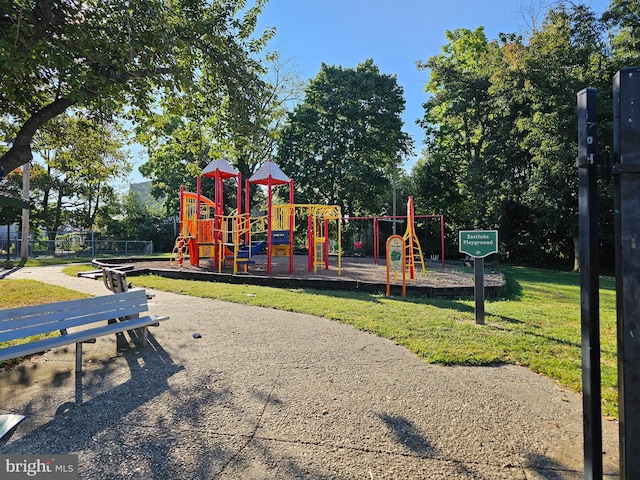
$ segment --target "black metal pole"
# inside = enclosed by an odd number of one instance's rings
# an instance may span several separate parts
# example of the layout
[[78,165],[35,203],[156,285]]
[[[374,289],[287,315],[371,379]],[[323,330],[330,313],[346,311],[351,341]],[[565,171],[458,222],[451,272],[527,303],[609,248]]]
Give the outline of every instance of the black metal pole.
[[595,89],[584,89],[577,93],[578,113],[578,159],[579,191],[579,256],[581,287],[581,330],[582,364],[583,416],[584,467],[584,478],[588,480],[603,479],[602,443],[601,390],[599,319],[599,265],[597,159],[597,114]]
[[484,289],[484,258],[474,258],[474,272],[475,284],[474,288],[475,300],[475,314],[476,324],[481,325],[485,325],[485,315],[484,302],[485,298]]
[[614,152],[618,157],[618,162],[612,166],[615,196],[614,210],[615,216],[617,324],[618,340],[618,378],[620,454],[620,480],[640,480],[640,252],[640,67],[624,68],[615,74],[613,85],[614,111]]

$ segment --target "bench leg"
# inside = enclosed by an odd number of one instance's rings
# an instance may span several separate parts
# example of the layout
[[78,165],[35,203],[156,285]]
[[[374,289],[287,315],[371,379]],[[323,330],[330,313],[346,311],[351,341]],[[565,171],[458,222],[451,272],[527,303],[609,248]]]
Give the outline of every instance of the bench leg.
[[142,332],[141,347],[146,347],[148,336],[148,328],[149,327],[145,326],[141,328]]
[[82,368],[82,343],[76,343],[76,372],[81,372]]

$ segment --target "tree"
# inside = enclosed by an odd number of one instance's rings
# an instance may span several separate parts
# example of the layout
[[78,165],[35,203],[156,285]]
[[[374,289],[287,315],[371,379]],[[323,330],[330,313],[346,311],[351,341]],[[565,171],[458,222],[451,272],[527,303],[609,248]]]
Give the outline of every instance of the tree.
[[608,8],[604,13],[601,20],[609,27],[611,44],[615,65],[615,71],[625,67],[637,65],[640,63],[640,4],[634,0],[611,0]]
[[302,93],[304,87],[291,61],[281,61],[277,53],[269,53],[266,58],[265,67],[266,71],[263,76],[264,86],[257,98],[255,113],[251,118],[241,119],[234,118],[232,122],[227,122],[228,137],[227,148],[229,156],[232,162],[245,178],[249,178],[265,160],[274,156],[291,104],[297,102]]
[[454,229],[476,227],[501,229],[501,250],[512,260],[536,263],[560,261],[569,262],[574,256],[574,237],[577,231],[577,175],[575,166],[577,121],[576,114],[576,92],[587,86],[600,87],[611,75],[602,26],[589,8],[581,5],[566,7],[561,4],[549,10],[538,30],[533,31],[527,44],[516,34],[501,34],[498,40],[487,41],[481,27],[473,31],[462,29],[447,33],[449,43],[443,47],[443,53],[418,66],[430,69],[431,75],[426,91],[432,95],[425,104],[425,116],[421,123],[427,134],[426,151],[413,171],[419,189],[416,205],[437,205]]
[[90,119],[76,116],[61,115],[47,124],[37,135],[34,147],[44,158],[44,164],[35,161],[31,174],[31,183],[34,200],[34,214],[32,218],[35,225],[44,227],[51,241],[55,240],[59,228],[65,224],[83,229],[93,228],[96,217],[105,203],[109,203],[116,198],[111,184],[114,180],[126,178],[131,169],[126,152],[122,150],[123,138],[114,126],[94,122]]
[[162,206],[159,202],[153,201],[143,184],[138,188],[130,190],[120,201],[110,204],[107,211],[102,212],[97,220],[98,228],[98,235],[103,238],[115,238],[153,242],[154,251],[167,252],[173,248],[176,235],[173,219],[166,215]]
[[210,160],[209,153],[211,145],[206,127],[196,122],[177,116],[166,114],[164,115],[155,115],[153,123],[147,123],[145,132],[138,135],[138,139],[146,148],[148,159],[140,168],[141,173],[152,182],[151,194],[157,199],[163,199],[165,211],[168,215],[177,215],[179,210],[179,192],[181,185],[192,192],[196,190],[196,178]]
[[390,191],[393,170],[411,150],[410,138],[402,129],[401,115],[405,104],[402,87],[398,86],[396,76],[382,75],[371,59],[353,69],[322,65],[319,73],[306,88],[304,101],[297,105],[287,122],[278,146],[278,164],[294,181],[297,199],[303,203],[319,203],[338,204],[345,215],[370,214],[391,210],[380,202],[385,191]]
[[[283,122],[286,117],[288,104],[295,99],[301,89],[297,75],[287,63],[279,61],[277,54],[268,54],[265,63],[265,72],[261,75],[262,85],[255,93],[252,115],[237,116],[226,101],[215,113],[204,110],[177,113],[171,109],[166,109],[161,113],[152,116],[138,128],[137,140],[147,149],[148,161],[140,168],[144,175],[154,182],[152,193],[157,198],[164,198],[168,213],[177,214],[178,191],[181,185],[189,189],[195,189],[195,179],[211,160],[224,158],[240,171],[244,179],[249,178],[265,160],[273,155]],[[230,195],[225,195],[226,200],[235,197],[236,188]],[[203,188],[208,187],[205,179]]]
[[533,222],[541,253],[557,260],[572,261],[577,269],[578,206],[577,195],[578,178],[575,167],[577,122],[576,107],[576,93],[586,86],[600,87],[609,82],[611,75],[608,71],[602,26],[589,8],[579,5],[566,8],[561,5],[549,11],[540,30],[532,34],[524,61],[520,65],[519,71],[524,81],[523,100],[530,106],[528,121],[519,123],[519,135],[523,149],[529,154],[531,167],[527,193],[522,197],[524,203],[533,216]]
[[496,135],[500,124],[501,107],[490,91],[493,76],[497,69],[502,56],[502,48],[496,41],[488,42],[483,27],[474,30],[460,29],[445,32],[449,43],[442,48],[442,53],[418,64],[419,69],[430,69],[430,79],[425,90],[432,95],[424,104],[425,116],[420,122],[426,133],[426,151],[414,170],[419,189],[416,195],[416,204],[423,210],[433,210],[446,215],[450,226],[454,228],[488,227],[496,223],[500,214],[494,199],[499,198],[504,174],[504,145]]
[[0,109],[4,123],[16,126],[16,132],[9,141],[10,148],[0,158],[0,170],[4,175],[32,159],[31,147],[35,133],[45,124],[71,107],[79,107],[107,119],[127,105],[132,116],[147,114],[151,110],[159,96],[167,99],[167,105],[182,109],[194,98],[213,112],[224,101],[237,116],[249,116],[260,81],[256,73],[260,67],[252,57],[270,36],[270,31],[257,38],[253,37],[257,16],[266,0],[258,0],[248,9],[244,0],[178,0],[171,2],[159,0],[91,0],[82,2],[41,0],[0,0]]

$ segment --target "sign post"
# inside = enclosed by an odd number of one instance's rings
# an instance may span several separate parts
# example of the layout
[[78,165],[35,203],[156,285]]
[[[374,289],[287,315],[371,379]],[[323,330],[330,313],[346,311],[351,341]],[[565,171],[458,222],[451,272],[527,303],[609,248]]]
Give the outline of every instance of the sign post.
[[459,231],[459,252],[464,253],[474,258],[474,280],[475,312],[476,324],[484,325],[484,258],[490,254],[497,253],[498,237],[498,230],[474,230],[472,231]]

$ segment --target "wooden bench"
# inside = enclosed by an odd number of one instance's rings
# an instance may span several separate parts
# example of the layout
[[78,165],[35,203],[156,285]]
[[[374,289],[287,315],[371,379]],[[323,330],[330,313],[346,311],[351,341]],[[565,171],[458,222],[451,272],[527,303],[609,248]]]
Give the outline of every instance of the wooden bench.
[[[29,338],[27,343],[0,348],[0,361],[16,358],[75,343],[76,347],[76,373],[82,370],[82,342],[95,343],[97,337],[110,334],[117,334],[141,328],[141,347],[146,346],[149,326],[157,326],[169,317],[150,316],[147,312],[147,298],[144,290],[131,290],[131,291],[96,297],[31,306],[0,310],[0,344],[15,340]],[[55,332],[61,335],[39,339],[30,339],[36,335],[49,334]]]

